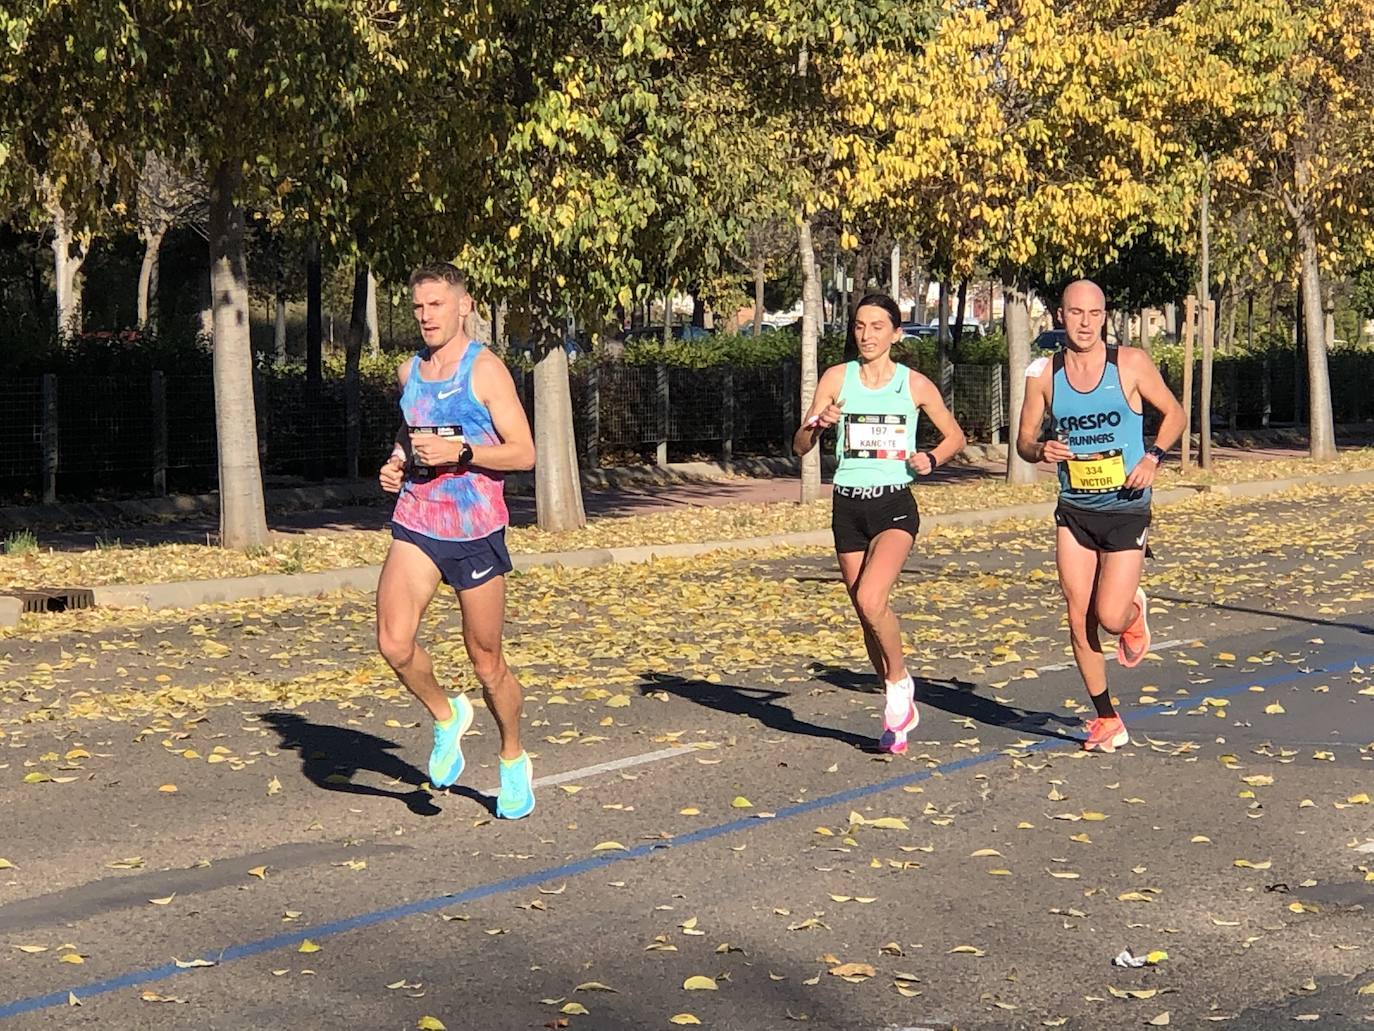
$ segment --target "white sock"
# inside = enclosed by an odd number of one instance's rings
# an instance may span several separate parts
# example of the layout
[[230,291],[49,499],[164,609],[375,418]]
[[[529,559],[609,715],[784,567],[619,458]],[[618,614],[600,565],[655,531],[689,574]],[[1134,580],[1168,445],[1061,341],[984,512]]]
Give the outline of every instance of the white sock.
[[886,694],[885,719],[888,724],[895,724],[901,721],[907,716],[914,698],[914,683],[909,675],[898,682],[885,682]]

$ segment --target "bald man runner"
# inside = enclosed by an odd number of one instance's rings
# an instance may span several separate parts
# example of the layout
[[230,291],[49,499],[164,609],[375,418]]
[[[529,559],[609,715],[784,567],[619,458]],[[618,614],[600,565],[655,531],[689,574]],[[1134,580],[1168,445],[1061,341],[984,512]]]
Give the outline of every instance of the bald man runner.
[[[1151,647],[1146,597],[1140,585],[1151,517],[1151,488],[1160,463],[1181,436],[1185,418],[1181,407],[1144,350],[1128,347],[1108,347],[1103,333],[1107,312],[1104,291],[1087,279],[1071,283],[1063,292],[1058,316],[1067,333],[1064,347],[1051,358],[1040,358],[1029,365],[1016,449],[1029,462],[1051,461],[1058,464],[1059,500],[1056,512],[1056,559],[1060,583],[1067,605],[1073,655],[1097,714],[1088,724],[1084,750],[1110,752],[1129,743],[1129,735],[1110,698],[1099,629],[1118,636],[1116,656],[1122,667],[1136,667]],[[1164,416],[1152,447],[1146,447],[1143,430],[1143,404],[1154,406]],[[1041,440],[1045,411],[1052,415],[1051,438]]]

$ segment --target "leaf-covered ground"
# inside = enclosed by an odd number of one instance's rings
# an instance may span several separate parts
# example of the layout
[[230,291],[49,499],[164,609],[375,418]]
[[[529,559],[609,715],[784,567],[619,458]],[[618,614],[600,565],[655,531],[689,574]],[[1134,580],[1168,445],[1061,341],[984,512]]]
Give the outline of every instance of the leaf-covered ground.
[[[378,563],[383,559],[391,537],[384,530],[294,536],[250,555],[202,545],[164,544],[148,547],[116,545],[83,552],[30,551],[16,555],[0,555],[0,583],[11,589],[38,586],[91,586],[126,583],[146,583],[330,570]],[[807,505],[787,503],[684,507],[638,515],[596,519],[578,531],[551,533],[532,527],[513,527],[507,540],[513,553],[530,553],[627,546],[741,539],[786,532],[822,529],[829,525],[829,501]],[[1374,468],[1374,448],[1343,452],[1335,462],[1315,463],[1305,460],[1219,460],[1212,471],[1181,476],[1174,465],[1167,465],[1158,486],[1266,480]],[[1054,496],[1052,482],[1013,487],[995,478],[969,482],[946,483],[920,490],[921,511],[930,514],[1016,506],[1049,500]]]
[[[1374,1012],[1370,916],[1370,766],[1374,759],[1374,488],[1303,488],[1265,499],[1199,498],[1157,513],[1146,580],[1158,648],[1138,670],[1110,672],[1134,742],[1115,757],[1083,757],[1073,739],[1087,706],[1066,652],[1046,520],[937,533],[922,541],[894,598],[920,682],[921,725],[906,758],[870,752],[880,707],[832,557],[819,549],[587,569],[541,569],[511,577],[510,657],[528,688],[527,741],[539,775],[566,774],[525,823],[495,823],[478,795],[495,783],[492,723],[480,712],[461,792],[432,793],[424,783],[426,721],[372,652],[370,598],[285,599],[160,614],[82,612],[26,620],[0,668],[0,1001],[58,991],[62,1006],[16,1019],[14,1026],[272,1027],[327,1026],[486,1028],[798,1027],[1114,1027],[1355,1028]],[[441,596],[426,627],[442,676],[468,689],[452,601]],[[172,962],[206,964],[83,999],[87,983]],[[426,898],[434,907],[338,934],[329,921]],[[223,948],[280,935],[285,943],[238,960]],[[1137,969],[1112,965],[1122,951],[1154,960]]]

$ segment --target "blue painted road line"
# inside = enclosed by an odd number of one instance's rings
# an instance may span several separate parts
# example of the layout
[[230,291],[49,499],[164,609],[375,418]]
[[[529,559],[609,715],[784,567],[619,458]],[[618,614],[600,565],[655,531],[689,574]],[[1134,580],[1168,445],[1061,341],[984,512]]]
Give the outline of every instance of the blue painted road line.
[[[345,933],[596,871],[653,854],[718,838],[749,829],[756,829],[831,807],[847,804],[933,778],[967,770],[1004,756],[1002,750],[968,757],[873,784],[857,787],[784,808],[769,819],[741,818],[609,855],[600,855],[447,894],[369,912],[204,953],[203,958],[217,965],[299,945],[306,938],[316,941]],[[187,973],[188,969],[169,963],[78,986],[0,1004],[0,1020],[69,1004],[70,994],[83,1001],[123,989],[139,987]],[[1339,665],[1305,669],[1263,679],[1250,679],[1175,699],[1170,703],[1133,710],[1135,715],[1155,715],[1198,703],[1205,698],[1225,698],[1248,691],[1251,686],[1272,687],[1314,676],[1346,672],[1354,665],[1374,663],[1374,655],[1361,655]],[[1078,742],[1048,738],[1025,747],[1026,752],[1060,751],[1078,747]]]

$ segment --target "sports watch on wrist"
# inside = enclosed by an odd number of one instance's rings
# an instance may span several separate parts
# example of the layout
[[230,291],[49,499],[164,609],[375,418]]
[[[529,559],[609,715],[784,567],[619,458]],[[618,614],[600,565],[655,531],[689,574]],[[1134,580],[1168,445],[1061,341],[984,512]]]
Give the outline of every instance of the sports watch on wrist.
[[1162,465],[1166,455],[1165,451],[1157,446],[1152,446],[1145,449],[1145,455],[1154,459],[1158,465]]
[[471,463],[473,456],[473,449],[470,443],[464,440],[458,459],[458,465],[465,466]]

